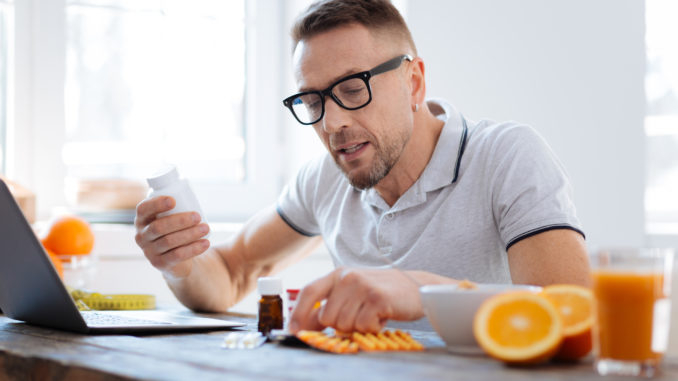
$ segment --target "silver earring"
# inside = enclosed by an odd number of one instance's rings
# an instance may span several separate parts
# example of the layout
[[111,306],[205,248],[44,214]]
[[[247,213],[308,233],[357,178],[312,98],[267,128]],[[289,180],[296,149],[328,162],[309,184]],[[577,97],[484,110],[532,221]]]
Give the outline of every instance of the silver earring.
[[417,112],[419,110],[419,106],[420,105],[416,104],[415,103],[414,112]]

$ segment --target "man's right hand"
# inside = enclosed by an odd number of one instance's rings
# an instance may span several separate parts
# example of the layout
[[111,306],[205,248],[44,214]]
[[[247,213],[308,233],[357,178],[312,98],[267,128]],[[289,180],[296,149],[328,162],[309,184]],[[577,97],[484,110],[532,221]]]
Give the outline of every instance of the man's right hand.
[[200,214],[196,212],[179,213],[162,217],[156,217],[160,213],[171,210],[175,205],[175,200],[168,196],[160,196],[147,199],[137,205],[135,222],[136,232],[135,239],[147,258],[153,266],[161,271],[166,277],[179,278],[187,277],[192,269],[192,259],[206,251],[210,245],[209,241],[203,238],[209,231],[209,226],[205,223],[200,223]]

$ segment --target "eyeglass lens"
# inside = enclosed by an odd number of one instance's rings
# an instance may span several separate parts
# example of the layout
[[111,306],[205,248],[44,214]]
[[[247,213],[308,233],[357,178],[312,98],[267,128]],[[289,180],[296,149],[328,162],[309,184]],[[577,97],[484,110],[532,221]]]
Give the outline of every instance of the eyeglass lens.
[[[370,98],[370,93],[366,83],[362,78],[350,78],[336,84],[331,90],[333,97],[346,108],[353,109],[363,106],[369,102]],[[292,107],[295,114],[301,123],[309,123],[317,121],[321,116],[323,112],[323,100],[320,93],[310,93],[299,96],[292,101]]]

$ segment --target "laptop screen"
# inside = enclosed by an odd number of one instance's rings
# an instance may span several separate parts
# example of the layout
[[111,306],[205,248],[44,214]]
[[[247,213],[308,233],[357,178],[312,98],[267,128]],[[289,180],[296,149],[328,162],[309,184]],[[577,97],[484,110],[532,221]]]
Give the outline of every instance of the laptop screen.
[[38,239],[17,204],[4,181],[0,180],[0,307],[6,316],[31,323],[74,331],[87,332],[87,327]]

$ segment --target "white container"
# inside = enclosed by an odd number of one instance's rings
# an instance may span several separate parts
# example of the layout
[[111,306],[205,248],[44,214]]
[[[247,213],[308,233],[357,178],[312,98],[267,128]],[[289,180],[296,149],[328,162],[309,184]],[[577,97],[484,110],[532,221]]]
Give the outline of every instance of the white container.
[[484,301],[497,294],[516,290],[535,292],[541,291],[541,287],[525,285],[499,284],[478,284],[476,289],[460,289],[456,284],[438,284],[436,285],[425,285],[420,288],[421,299],[426,316],[433,327],[446,344],[449,352],[460,354],[482,354],[483,350],[478,345],[473,334],[473,321],[477,310]]
[[259,277],[258,280],[258,291],[260,295],[265,296],[280,295],[283,289],[282,284],[282,279],[275,277]]
[[146,179],[151,189],[148,194],[148,198],[152,198],[158,196],[169,196],[173,197],[176,203],[174,208],[166,212],[158,214],[158,218],[178,213],[187,212],[198,212],[201,217],[201,222],[208,223],[200,206],[197,198],[186,179],[181,179],[176,167],[172,167],[167,171]]

